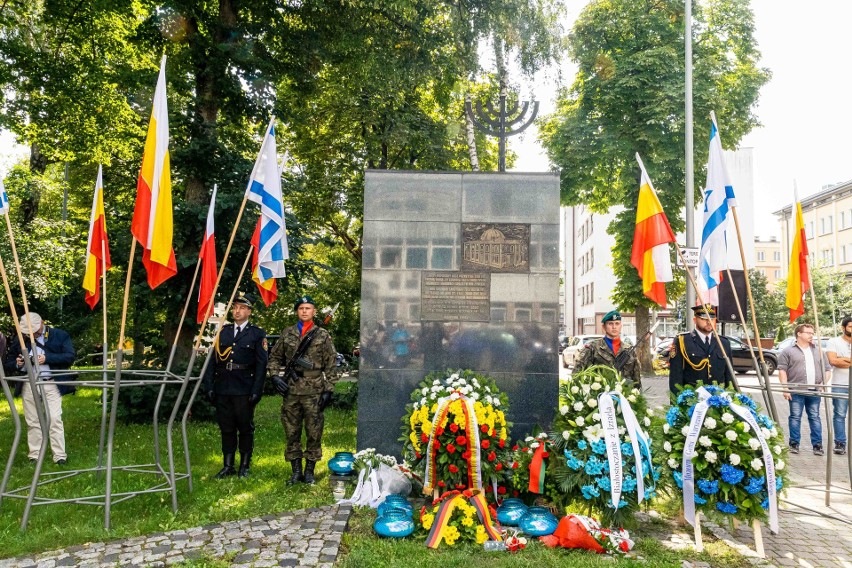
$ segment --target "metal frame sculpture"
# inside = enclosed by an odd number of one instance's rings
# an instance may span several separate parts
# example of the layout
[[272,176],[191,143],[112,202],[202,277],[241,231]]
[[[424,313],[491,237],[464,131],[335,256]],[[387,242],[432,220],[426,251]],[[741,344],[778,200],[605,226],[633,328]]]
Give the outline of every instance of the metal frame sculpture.
[[[51,371],[52,378],[40,378],[37,362],[25,357],[26,376],[7,377],[0,363],[0,384],[9,405],[15,427],[15,433],[0,486],[0,506],[5,498],[22,499],[26,501],[20,528],[26,529],[33,506],[69,503],[104,506],[105,528],[110,529],[112,505],[142,494],[164,492],[170,493],[172,509],[177,512],[177,482],[187,479],[189,492],[193,491],[191,463],[187,432],[187,422],[203,376],[211,360],[212,352],[208,352],[198,375],[192,375],[200,350],[207,319],[201,327],[185,372],[182,376],[171,371],[180,335],[197,280],[200,266],[199,259],[176,333],[166,368],[162,370],[128,370],[123,368],[123,349],[117,349],[114,369],[107,367],[106,341],[103,353],[104,368],[97,370]],[[75,374],[82,377],[74,382],[75,386],[102,389],[102,409],[97,462],[94,467],[48,472],[42,472],[49,437],[50,411],[44,400],[44,386],[63,374]],[[160,385],[153,413],[153,459],[151,463],[115,465],[113,461],[119,394],[122,388],[144,387],[150,385]],[[10,385],[27,382],[32,390],[40,424],[43,433],[41,447],[31,482],[27,485],[12,489],[7,488],[23,430]],[[38,496],[40,487],[79,475],[93,473],[99,476],[105,472],[105,490],[103,494],[58,498]],[[159,481],[145,488],[118,492],[113,492],[113,474],[117,471],[156,476]],[[170,412],[165,431],[167,466],[161,462],[161,438],[159,421],[165,389],[170,386],[180,389]],[[191,391],[180,420],[185,471],[177,471],[175,466],[174,427],[183,401],[191,385]],[[20,343],[24,344],[4,266],[0,256],[0,270]],[[244,200],[239,212],[224,259],[221,264],[214,292],[218,286],[246,204]],[[225,309],[229,310],[253,251],[251,245]],[[223,327],[221,321],[217,326],[215,337]],[[119,346],[124,343],[123,328]],[[131,246],[131,265],[135,250]],[[112,394],[108,410],[108,391]],[[29,308],[24,298],[25,312]]]
[[[203,376],[212,358],[212,349],[208,353],[198,375],[192,375],[211,313],[206,314],[196,337],[186,372],[180,375],[171,371],[180,335],[201,267],[201,261],[199,257],[166,367],[162,370],[123,370],[123,351],[127,310],[133,263],[137,242],[134,237],[131,246],[125,283],[122,317],[114,370],[107,366],[106,308],[104,304],[104,335],[103,368],[98,370],[51,371],[51,377],[40,377],[38,362],[24,356],[26,377],[6,377],[0,363],[0,384],[10,408],[15,426],[15,434],[0,486],[0,506],[4,498],[26,499],[20,528],[25,531],[33,506],[69,503],[104,506],[105,529],[109,529],[112,505],[142,494],[162,492],[170,492],[173,511],[177,511],[177,482],[186,479],[192,492],[192,475],[187,433],[187,422]],[[51,417],[44,399],[44,387],[54,377],[69,373],[95,376],[89,379],[74,381],[77,386],[102,389],[102,407],[98,457],[94,467],[46,473],[42,471]],[[114,465],[113,458],[119,395],[121,388],[161,385],[153,413],[153,463]],[[8,383],[28,383],[33,393],[41,429],[43,433],[40,453],[29,485],[13,489],[7,489],[21,436],[21,421]],[[78,475],[94,473],[99,476],[103,471],[106,475],[104,494],[55,498],[38,495],[38,488]],[[154,475],[160,481],[145,488],[113,492],[113,475],[115,471]],[[166,386],[179,387],[179,392],[170,411],[166,427],[166,446],[167,468],[161,462],[160,428],[159,421]],[[176,471],[173,433],[182,400],[193,383],[190,395],[181,418],[185,471]],[[223,259],[220,264],[212,293],[215,299],[249,196],[247,191],[238,212]],[[0,272],[20,345],[25,345],[3,261],[0,256]],[[29,311],[11,226],[7,213],[6,219],[25,315]],[[254,250],[251,244],[225,308],[225,314],[229,311]],[[217,324],[213,342],[223,327],[224,319]],[[107,391],[112,391],[112,398],[107,412]],[[265,136],[260,152],[262,156],[269,136]],[[102,262],[105,298],[106,267]],[[271,117],[266,133],[272,128],[275,119]],[[103,463],[104,446],[106,446],[106,464]],[[30,331],[30,345],[36,343]]]
[[[497,137],[499,146],[498,167],[499,172],[506,172],[506,138],[521,133],[528,127],[537,116],[539,108],[539,101],[522,101],[512,101],[507,108],[507,96],[505,92],[500,92],[498,107],[494,107],[492,101],[487,101],[484,108],[481,100],[477,100],[475,114],[469,94],[466,98],[465,105],[466,114],[479,130],[487,135]],[[527,114],[530,108],[532,103],[532,111],[528,117]]]

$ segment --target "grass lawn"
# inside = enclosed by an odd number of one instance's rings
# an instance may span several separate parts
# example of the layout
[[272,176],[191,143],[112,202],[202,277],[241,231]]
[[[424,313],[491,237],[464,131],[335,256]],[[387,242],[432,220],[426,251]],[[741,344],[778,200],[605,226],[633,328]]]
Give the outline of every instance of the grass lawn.
[[[232,478],[217,481],[211,478],[221,467],[220,437],[216,423],[188,423],[195,490],[190,494],[186,480],[178,483],[178,512],[172,513],[170,494],[166,492],[139,496],[111,507],[111,531],[104,530],[104,510],[102,506],[62,504],[33,507],[26,533],[20,532],[19,527],[24,507],[24,500],[5,498],[0,509],[0,557],[9,557],[89,542],[94,542],[190,527],[333,503],[324,460],[318,465],[319,483],[315,486],[287,487],[285,481],[290,477],[290,466],[284,460],[284,437],[280,419],[280,397],[266,396],[255,411],[256,438],[251,477],[247,480]],[[100,391],[80,389],[77,395],[63,397],[63,411],[70,468],[89,468],[96,464],[101,412]],[[152,425],[118,425],[116,429],[114,460],[115,465],[149,463],[153,462]],[[326,413],[324,452],[326,460],[337,451],[353,450],[355,446],[355,412],[330,409]],[[61,498],[76,495],[96,495],[105,493],[105,477],[83,474],[39,488],[39,495]],[[30,483],[33,469],[27,459],[25,425],[8,488],[17,488]],[[4,468],[14,434],[14,425],[4,397],[0,397],[0,463]],[[149,486],[162,479],[155,476],[115,472],[113,479],[114,493]],[[175,428],[177,471],[185,470],[179,426]],[[44,471],[58,471],[48,454]],[[165,446],[164,432],[161,427],[161,447]]]

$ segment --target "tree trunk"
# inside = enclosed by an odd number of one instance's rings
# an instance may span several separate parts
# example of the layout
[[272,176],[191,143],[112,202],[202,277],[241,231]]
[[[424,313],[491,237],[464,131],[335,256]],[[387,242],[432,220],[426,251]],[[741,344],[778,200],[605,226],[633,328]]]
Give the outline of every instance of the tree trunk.
[[[469,155],[472,171],[479,171],[480,167],[475,137],[475,128],[472,120],[465,111],[464,115],[465,117],[465,125],[467,142],[469,151]],[[471,103],[471,98],[469,93],[466,97],[466,103]]]
[[[647,333],[650,328],[650,313],[648,308],[644,306],[637,306],[635,310],[636,332],[637,343]],[[653,373],[651,353],[649,347],[651,337],[637,348],[637,355],[643,375],[649,373]]]
[[504,95],[506,94],[508,86],[508,72],[505,60],[505,45],[501,38],[495,36],[494,39],[495,61],[497,70],[499,90],[499,94]]
[[[24,226],[27,225],[37,217],[40,203],[41,191],[38,184],[31,181],[28,184],[28,193],[24,195],[20,205],[20,209]],[[41,176],[45,173],[48,163],[47,158],[42,154],[38,145],[34,143],[31,145],[30,162],[30,169],[31,173]]]

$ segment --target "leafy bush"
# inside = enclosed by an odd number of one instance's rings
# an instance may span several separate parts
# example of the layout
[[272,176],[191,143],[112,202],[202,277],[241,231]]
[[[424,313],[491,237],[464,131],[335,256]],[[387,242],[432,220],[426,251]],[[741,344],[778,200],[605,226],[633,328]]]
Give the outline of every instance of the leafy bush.
[[[146,386],[121,388],[119,392],[118,413],[118,419],[127,424],[142,424],[151,422],[160,388],[159,384]],[[203,421],[215,421],[215,408],[200,389],[191,409],[191,419]],[[160,407],[159,422],[167,422],[180,389],[179,385],[168,385],[164,392]],[[187,389],[180,406],[178,419],[182,417],[190,395],[190,388],[195,388],[193,383]]]

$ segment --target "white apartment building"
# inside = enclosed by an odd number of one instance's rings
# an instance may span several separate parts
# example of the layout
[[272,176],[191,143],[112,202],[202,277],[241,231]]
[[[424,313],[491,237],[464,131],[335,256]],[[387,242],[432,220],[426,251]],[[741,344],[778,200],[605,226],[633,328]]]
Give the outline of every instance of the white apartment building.
[[[813,265],[825,267],[844,274],[847,279],[852,279],[852,180],[826,187],[815,194],[801,200],[804,224],[810,260]],[[792,214],[792,204],[774,213],[779,219],[781,233],[782,277],[786,278],[793,234],[795,230],[795,220]]]
[[[584,206],[562,207],[561,221],[563,274],[562,321],[567,335],[576,335],[602,333],[601,317],[615,307],[610,297],[616,282],[612,267],[613,237],[607,233],[607,227],[622,207],[614,207],[606,214],[593,213]],[[751,268],[755,257],[754,224],[753,152],[750,147],[734,151],[725,151],[726,164],[733,184],[738,204],[737,209],[746,258]],[[734,224],[732,222],[727,231],[729,247],[729,268],[743,269]],[[677,322],[670,321],[671,312],[661,311],[656,314],[665,324],[656,331],[660,336],[673,335],[677,330]],[[703,205],[698,202],[695,213],[696,246],[700,246],[703,217]],[[623,335],[635,335],[635,320],[632,314],[623,314]],[[684,245],[685,237],[679,233],[678,242]]]

